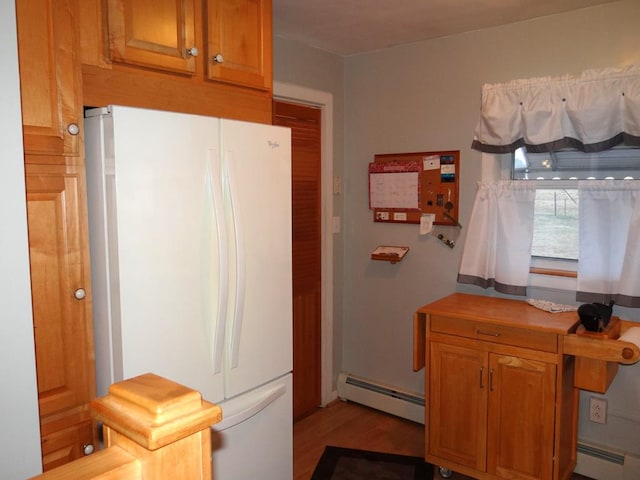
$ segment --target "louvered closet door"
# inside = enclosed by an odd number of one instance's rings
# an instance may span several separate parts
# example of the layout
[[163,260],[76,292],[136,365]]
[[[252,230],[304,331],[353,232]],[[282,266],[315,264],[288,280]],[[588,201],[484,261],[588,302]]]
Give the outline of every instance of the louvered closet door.
[[321,402],[320,386],[321,376],[321,112],[319,108],[274,101],[273,110],[273,124],[292,128],[292,177],[293,221],[292,225],[293,247],[293,399],[294,421],[311,413]]

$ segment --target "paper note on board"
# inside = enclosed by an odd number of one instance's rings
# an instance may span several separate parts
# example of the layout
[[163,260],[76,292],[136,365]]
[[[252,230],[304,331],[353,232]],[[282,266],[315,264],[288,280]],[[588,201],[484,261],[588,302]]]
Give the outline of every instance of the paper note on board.
[[423,157],[423,169],[424,171],[431,170],[435,170],[440,168],[440,156],[438,155],[429,155],[431,156],[427,156]]

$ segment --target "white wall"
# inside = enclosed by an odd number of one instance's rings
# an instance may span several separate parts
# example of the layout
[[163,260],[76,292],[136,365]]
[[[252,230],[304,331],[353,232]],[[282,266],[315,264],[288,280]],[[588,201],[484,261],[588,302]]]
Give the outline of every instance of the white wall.
[[0,223],[2,230],[0,241],[0,379],[2,385],[0,396],[0,477],[4,480],[23,479],[41,473],[40,446],[31,306],[26,217],[19,83],[14,2],[0,2],[0,63],[3,67],[0,76],[0,103],[2,110],[0,117],[0,136],[2,172],[0,176]]

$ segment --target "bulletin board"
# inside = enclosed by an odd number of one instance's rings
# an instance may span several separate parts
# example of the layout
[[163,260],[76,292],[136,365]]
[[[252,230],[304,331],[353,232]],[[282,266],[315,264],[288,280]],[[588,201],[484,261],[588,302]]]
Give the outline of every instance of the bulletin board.
[[374,155],[374,162],[369,164],[369,207],[373,212],[373,221],[378,222],[407,223],[420,223],[421,215],[430,213],[435,215],[434,224],[447,225],[456,225],[458,217],[459,179],[459,151],[440,151]]

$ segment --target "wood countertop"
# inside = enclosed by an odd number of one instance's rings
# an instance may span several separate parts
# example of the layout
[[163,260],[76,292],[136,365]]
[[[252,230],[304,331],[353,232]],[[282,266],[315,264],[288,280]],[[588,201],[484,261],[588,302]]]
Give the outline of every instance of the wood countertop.
[[481,321],[486,323],[534,330],[564,335],[575,332],[576,328],[581,324],[577,311],[552,313],[544,311],[533,306],[524,301],[460,293],[455,293],[420,307],[417,312],[432,315],[438,315],[468,320]]

